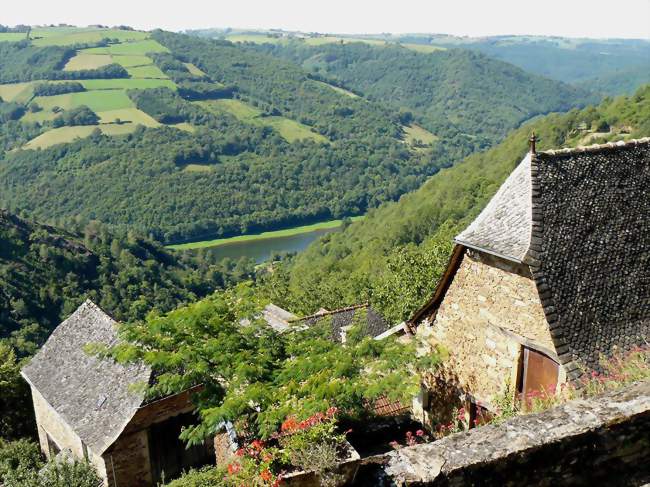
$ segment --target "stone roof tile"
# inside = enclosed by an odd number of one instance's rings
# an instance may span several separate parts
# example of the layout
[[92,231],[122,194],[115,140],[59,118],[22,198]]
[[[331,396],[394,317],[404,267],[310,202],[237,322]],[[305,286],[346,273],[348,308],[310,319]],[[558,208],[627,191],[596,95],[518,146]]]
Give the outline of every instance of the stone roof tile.
[[152,371],[143,364],[119,364],[110,359],[104,359],[85,353],[84,348],[89,344],[115,345],[119,341],[115,321],[97,306],[89,300],[84,303],[67,319],[58,326],[40,350],[22,370],[22,374],[31,386],[36,389],[56,412],[94,453],[101,454],[115,441],[143,401],[145,392],[132,389],[133,384],[148,382]]

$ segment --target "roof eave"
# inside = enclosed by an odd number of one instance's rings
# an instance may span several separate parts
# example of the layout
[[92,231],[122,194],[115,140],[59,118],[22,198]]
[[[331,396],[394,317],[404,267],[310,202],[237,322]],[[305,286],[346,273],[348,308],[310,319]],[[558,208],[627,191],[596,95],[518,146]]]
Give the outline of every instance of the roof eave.
[[461,245],[467,248],[489,254],[515,263],[520,264],[524,263],[524,257],[519,258],[514,256],[507,255],[487,248],[478,246],[469,242],[461,240],[462,239],[454,238],[454,244]]

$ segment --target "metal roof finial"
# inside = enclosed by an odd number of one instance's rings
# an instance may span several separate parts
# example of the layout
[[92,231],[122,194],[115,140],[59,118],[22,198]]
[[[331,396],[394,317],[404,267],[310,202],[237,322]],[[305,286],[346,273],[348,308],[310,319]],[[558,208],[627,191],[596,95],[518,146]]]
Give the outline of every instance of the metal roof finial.
[[529,139],[529,143],[530,153],[532,154],[536,154],[536,143],[538,139],[536,136],[535,132],[533,131]]

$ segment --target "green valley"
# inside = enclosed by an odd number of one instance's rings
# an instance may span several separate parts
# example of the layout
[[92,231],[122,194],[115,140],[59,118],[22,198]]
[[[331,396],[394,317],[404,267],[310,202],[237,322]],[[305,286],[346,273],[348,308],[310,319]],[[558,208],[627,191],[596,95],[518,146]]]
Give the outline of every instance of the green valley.
[[[447,85],[443,73],[460,67],[486,71],[480,94],[472,83],[458,87],[461,103],[441,110],[439,101],[424,89],[432,108],[408,111],[412,98],[398,99],[383,91],[385,83],[374,94],[364,83],[349,87],[342,72],[316,73],[306,61],[298,63],[264,47],[155,31],[149,33],[109,28],[98,40],[100,30],[51,29],[38,30],[39,40],[0,43],[0,89],[14,134],[2,142],[7,149],[0,164],[0,205],[64,227],[74,220],[99,220],[115,228],[135,230],[166,243],[193,240],[218,239],[358,215],[417,188],[426,178],[470,153],[497,141],[525,118],[585,103],[589,98],[558,83],[531,77],[502,63],[454,50],[425,54],[392,46],[351,43],[341,46],[319,41],[312,49],[332,49],[356,60],[363,75],[363,56],[392,62],[400,55],[418,68],[411,75],[418,77],[435,57],[440,86]],[[412,90],[407,79],[391,79],[407,93]],[[34,96],[35,88],[48,83],[41,95]],[[84,117],[71,115],[86,109]],[[504,89],[512,106],[505,103]]]

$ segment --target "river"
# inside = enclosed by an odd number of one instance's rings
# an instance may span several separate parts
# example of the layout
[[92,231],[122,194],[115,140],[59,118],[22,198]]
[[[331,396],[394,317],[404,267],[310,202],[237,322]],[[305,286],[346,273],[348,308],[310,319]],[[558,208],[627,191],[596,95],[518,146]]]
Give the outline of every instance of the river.
[[238,259],[242,257],[247,257],[252,258],[258,263],[269,260],[273,252],[299,252],[303,250],[312,242],[321,236],[333,232],[338,231],[340,227],[338,228],[318,229],[295,235],[288,236],[274,237],[252,240],[228,243],[209,248],[210,251],[220,258],[227,258]]

